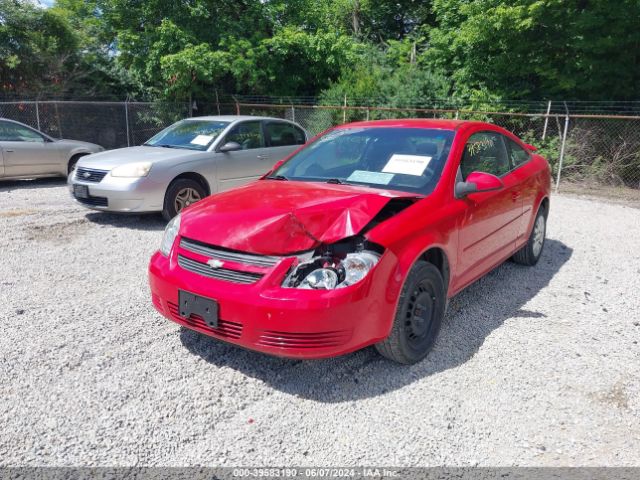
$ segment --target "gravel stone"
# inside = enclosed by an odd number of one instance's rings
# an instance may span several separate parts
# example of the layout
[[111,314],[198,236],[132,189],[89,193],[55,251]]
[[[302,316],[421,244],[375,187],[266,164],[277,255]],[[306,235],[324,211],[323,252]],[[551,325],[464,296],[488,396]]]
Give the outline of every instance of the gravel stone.
[[409,367],[392,364],[377,355],[372,348],[335,359],[305,362],[274,358],[234,347],[185,330],[157,315],[151,304],[146,275],[147,262],[160,243],[164,224],[159,216],[122,216],[91,212],[73,203],[62,180],[0,182],[0,352],[0,465],[100,466],[271,465],[320,466],[378,465],[407,466],[552,466],[640,466],[640,232],[640,209],[559,195],[552,198],[547,245],[537,268],[506,263],[452,299],[436,348],[425,361]]

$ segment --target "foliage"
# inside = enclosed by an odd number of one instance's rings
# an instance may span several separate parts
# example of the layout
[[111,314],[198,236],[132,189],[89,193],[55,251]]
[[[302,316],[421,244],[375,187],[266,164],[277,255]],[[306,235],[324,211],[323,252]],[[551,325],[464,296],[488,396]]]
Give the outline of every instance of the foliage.
[[640,31],[637,27],[640,5],[637,0],[426,0],[190,0],[184,3],[167,0],[57,0],[53,8],[44,9],[29,0],[0,0],[0,78],[4,91],[53,93],[82,96],[111,94],[176,99],[212,99],[215,91],[294,96],[321,96],[325,102],[336,102],[342,97],[379,99],[388,105],[429,103],[436,106],[438,97],[457,97],[464,106],[479,109],[501,100],[558,98],[624,100],[638,99],[640,91]]
[[434,0],[437,26],[431,33],[431,47],[421,59],[424,63],[442,68],[452,80],[452,92],[464,96],[485,92],[507,99],[530,99],[559,98],[623,100],[636,99],[640,91],[639,45],[640,32],[637,28],[637,20],[640,16],[640,3],[635,0],[606,1],[556,0]]
[[0,77],[2,81],[2,90],[7,93],[37,92],[46,85],[54,89],[63,89],[66,82],[70,80],[70,72],[74,63],[79,42],[68,21],[55,11],[41,9],[29,3],[12,0],[0,0]]

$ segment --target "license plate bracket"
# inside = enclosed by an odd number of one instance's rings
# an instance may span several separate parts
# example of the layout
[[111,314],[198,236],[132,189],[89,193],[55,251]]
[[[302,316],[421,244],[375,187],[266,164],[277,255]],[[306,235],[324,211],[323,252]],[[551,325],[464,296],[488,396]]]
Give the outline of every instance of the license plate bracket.
[[179,312],[180,316],[188,320],[192,314],[200,315],[208,327],[213,328],[218,328],[218,310],[219,310],[217,301],[188,292],[179,289]]
[[73,188],[74,195],[78,198],[87,199],[89,198],[89,193],[88,186],[84,185],[74,185]]

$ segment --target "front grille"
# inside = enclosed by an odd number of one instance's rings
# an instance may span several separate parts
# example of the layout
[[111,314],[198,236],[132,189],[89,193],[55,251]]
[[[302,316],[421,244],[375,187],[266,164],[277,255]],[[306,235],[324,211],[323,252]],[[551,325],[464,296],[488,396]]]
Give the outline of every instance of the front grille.
[[192,240],[185,238],[181,238],[180,247],[184,249],[201,255],[226,261],[230,261],[246,265],[269,268],[274,266],[283,258],[275,256],[269,256],[250,254],[226,250],[211,246]]
[[257,344],[265,346],[283,348],[294,348],[298,349],[307,348],[317,348],[334,347],[339,346],[347,342],[351,337],[351,332],[347,330],[330,331],[310,333],[303,333],[283,332],[266,330],[261,332]]
[[235,339],[239,339],[242,333],[243,326],[239,323],[227,321],[219,319],[217,328],[212,328],[207,325],[201,316],[193,314],[187,319],[179,315],[178,305],[170,302],[167,302],[169,313],[177,322],[201,329],[221,337]]
[[250,272],[238,271],[225,268],[213,268],[206,264],[186,257],[182,255],[178,255],[178,265],[182,268],[188,271],[204,276],[241,284],[253,284],[263,277],[264,275]]
[[74,195],[75,199],[81,203],[92,206],[108,207],[108,198],[104,197],[89,196],[88,198],[81,198]]
[[109,171],[86,168],[82,167],[78,167],[76,170],[76,179],[82,181],[94,183],[99,183],[106,175]]

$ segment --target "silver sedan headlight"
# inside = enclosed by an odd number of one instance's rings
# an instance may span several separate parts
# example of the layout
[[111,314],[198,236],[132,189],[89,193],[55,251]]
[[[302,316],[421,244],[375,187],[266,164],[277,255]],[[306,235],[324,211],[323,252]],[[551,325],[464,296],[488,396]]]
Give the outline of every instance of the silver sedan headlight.
[[170,255],[171,249],[179,231],[181,218],[180,214],[178,214],[169,222],[165,229],[163,237],[160,248],[160,251],[163,255],[168,257]]
[[112,177],[123,177],[136,178],[145,177],[149,174],[152,164],[151,162],[137,162],[123,165],[113,168],[110,173]]
[[309,259],[301,258],[301,262],[292,270],[283,283],[283,287],[288,288],[313,289],[321,289],[328,290],[350,286],[362,281],[380,259],[380,255],[372,251],[364,250],[360,252],[346,254],[344,258],[338,259],[321,256],[316,256]]

